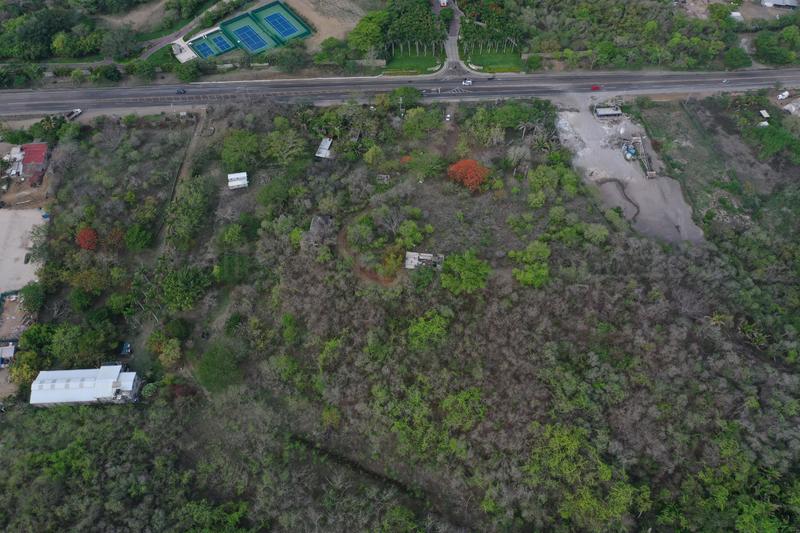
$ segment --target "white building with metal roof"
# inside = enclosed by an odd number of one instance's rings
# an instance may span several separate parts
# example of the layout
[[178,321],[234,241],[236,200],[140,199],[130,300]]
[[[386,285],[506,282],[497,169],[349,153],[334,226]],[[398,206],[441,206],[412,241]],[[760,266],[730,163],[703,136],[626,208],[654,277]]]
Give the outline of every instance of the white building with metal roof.
[[243,188],[247,188],[249,183],[248,180],[248,176],[247,172],[240,172],[236,173],[228,174],[228,186],[230,190],[233,190]]
[[109,365],[94,369],[41,371],[31,386],[30,405],[43,406],[101,403],[124,403],[136,400],[141,383],[135,372],[123,372],[123,365]]

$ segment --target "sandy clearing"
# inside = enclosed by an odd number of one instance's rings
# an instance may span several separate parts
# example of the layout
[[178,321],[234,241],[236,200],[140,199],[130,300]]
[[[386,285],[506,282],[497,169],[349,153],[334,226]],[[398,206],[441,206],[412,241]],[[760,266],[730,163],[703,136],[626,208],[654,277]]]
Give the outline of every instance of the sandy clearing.
[[[620,147],[621,139],[644,135],[644,130],[627,119],[602,122],[594,117],[587,106],[578,111],[560,111],[557,125],[561,141],[575,153],[574,164],[583,174],[586,181],[597,186],[603,203],[608,207],[620,207],[635,229],[645,235],[672,242],[683,241],[699,242],[703,240],[702,230],[692,221],[692,209],[683,196],[680,184],[672,178],[660,177],[648,179],[638,162],[630,162],[625,159]],[[656,162],[657,169],[662,165]]]
[[41,212],[35,209],[29,210],[18,210],[0,209],[0,292],[6,292],[20,289],[29,282],[35,280],[37,265],[31,262],[25,265],[24,260],[30,246],[30,232],[33,227],[43,223]]
[[165,5],[168,0],[155,0],[155,1],[140,5],[127,13],[116,15],[103,15],[99,17],[109,28],[118,28],[126,26],[130,26],[134,31],[150,31],[155,29],[161,22],[166,12]]
[[283,0],[286,4],[294,10],[313,26],[315,33],[306,40],[307,45],[310,50],[316,50],[320,48],[320,43],[330,36],[341,39],[351,30],[365,13],[364,9],[351,0]]

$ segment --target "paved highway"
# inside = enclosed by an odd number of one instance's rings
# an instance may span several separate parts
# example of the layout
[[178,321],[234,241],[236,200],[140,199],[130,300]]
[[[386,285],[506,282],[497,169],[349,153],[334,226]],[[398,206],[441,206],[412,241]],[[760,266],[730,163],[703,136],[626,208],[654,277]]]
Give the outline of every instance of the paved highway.
[[[678,93],[738,91],[775,87],[800,87],[800,69],[761,70],[703,73],[638,71],[634,72],[587,72],[531,74],[527,75],[498,74],[494,80],[485,75],[466,74],[456,69],[427,76],[298,79],[257,81],[207,82],[178,85],[150,85],[130,87],[51,89],[36,89],[16,91],[0,91],[0,116],[16,116],[65,111],[74,108],[89,110],[107,110],[148,107],[163,108],[173,105],[210,104],[231,101],[245,101],[252,98],[271,97],[281,101],[333,101],[368,96],[405,86],[417,87],[430,99],[491,99],[521,97],[554,97],[560,94],[589,93],[593,84],[603,87],[597,95]],[[467,75],[474,80],[473,86],[462,86],[461,81]],[[175,93],[180,86],[186,90],[185,94]]]

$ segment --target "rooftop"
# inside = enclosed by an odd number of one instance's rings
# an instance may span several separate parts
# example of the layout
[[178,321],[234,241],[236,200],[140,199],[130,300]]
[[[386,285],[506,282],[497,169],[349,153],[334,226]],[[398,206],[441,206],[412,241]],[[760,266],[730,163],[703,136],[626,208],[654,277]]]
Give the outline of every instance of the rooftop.
[[23,160],[23,165],[36,164],[44,164],[46,157],[48,147],[47,143],[30,143],[21,146],[24,153]]
[[136,372],[122,372],[122,365],[109,365],[94,369],[41,371],[32,384],[30,401],[31,405],[40,405],[82,403],[92,403],[100,401],[111,401],[118,400],[120,393],[133,394],[136,381]]

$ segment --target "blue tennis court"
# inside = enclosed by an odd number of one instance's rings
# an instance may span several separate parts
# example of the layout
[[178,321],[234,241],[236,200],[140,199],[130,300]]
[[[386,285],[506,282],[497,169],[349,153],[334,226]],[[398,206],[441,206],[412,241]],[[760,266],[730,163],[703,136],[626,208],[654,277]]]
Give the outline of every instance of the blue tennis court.
[[211,48],[207,43],[200,43],[195,46],[196,51],[199,53],[202,58],[207,58],[213,56],[215,52]]
[[244,26],[236,29],[233,32],[249,49],[255,51],[264,48],[267,44],[253,29],[248,26]]
[[297,28],[281,13],[272,13],[265,17],[266,21],[277,30],[281,37],[288,37],[298,32]]
[[218,48],[221,52],[225,52],[231,49],[232,45],[221,35],[217,35],[212,38],[214,43]]

